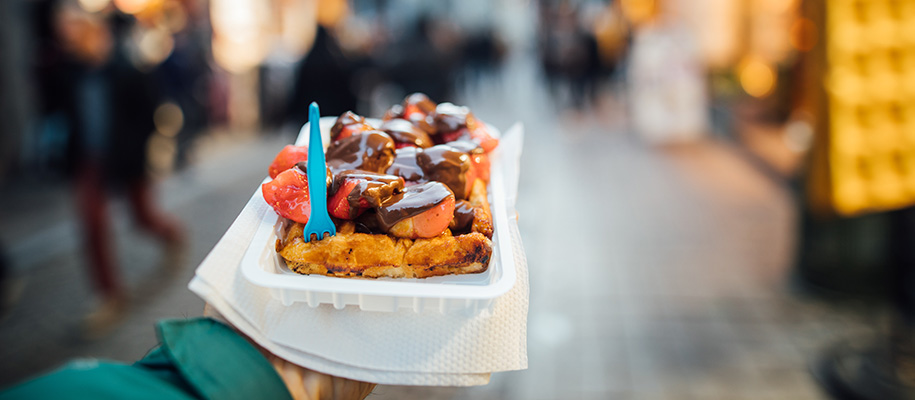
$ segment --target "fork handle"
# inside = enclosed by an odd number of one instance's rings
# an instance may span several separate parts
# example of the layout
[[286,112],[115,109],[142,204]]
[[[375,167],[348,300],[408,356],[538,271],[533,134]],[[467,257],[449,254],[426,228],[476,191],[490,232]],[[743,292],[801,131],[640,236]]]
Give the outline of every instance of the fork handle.
[[320,129],[320,114],[318,105],[313,101],[309,108],[309,117],[310,133],[308,146],[307,175],[310,202],[311,218],[314,218],[316,213],[323,213],[329,219],[327,211],[326,163],[322,139]]

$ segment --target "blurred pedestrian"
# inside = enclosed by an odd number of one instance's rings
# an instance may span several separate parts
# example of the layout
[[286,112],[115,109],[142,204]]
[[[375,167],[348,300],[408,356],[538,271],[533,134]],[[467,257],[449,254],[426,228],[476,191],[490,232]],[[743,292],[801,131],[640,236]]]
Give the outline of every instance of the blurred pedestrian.
[[569,3],[563,2],[556,6],[542,4],[541,21],[542,31],[540,39],[540,47],[541,61],[551,96],[555,99],[561,99],[560,89],[567,89],[570,105],[580,111],[584,108],[588,99],[593,96],[592,88],[595,84],[600,64],[596,39],[592,33],[581,25],[577,8]]
[[347,2],[340,0],[318,2],[315,40],[311,49],[297,67],[292,97],[288,103],[287,118],[296,126],[302,126],[307,120],[307,105],[313,101],[318,102],[324,115],[337,115],[356,109],[357,99],[355,88],[353,87],[354,63],[345,53],[335,32],[348,13]]
[[[127,294],[119,277],[111,249],[110,216],[107,208],[109,191],[115,189],[126,191],[135,222],[166,245],[167,265],[174,265],[184,241],[183,230],[177,220],[160,210],[154,202],[151,183],[146,174],[146,141],[154,129],[153,115],[158,99],[150,75],[139,70],[129,61],[118,39],[127,36],[113,34],[110,21],[98,14],[86,13],[70,3],[63,2],[54,12],[53,19],[56,35],[63,52],[59,71],[67,77],[61,96],[76,157],[76,198],[84,231],[92,279],[101,297],[100,306],[86,318],[85,333],[92,337],[104,334],[120,320],[126,309]],[[116,27],[123,31],[131,22],[123,19]]]
[[458,66],[461,62],[462,37],[455,27],[442,20],[438,20],[431,15],[425,14],[420,16],[406,35],[388,51],[391,57],[388,75],[406,93],[418,92],[426,94],[430,98],[440,102],[453,100],[454,82]]

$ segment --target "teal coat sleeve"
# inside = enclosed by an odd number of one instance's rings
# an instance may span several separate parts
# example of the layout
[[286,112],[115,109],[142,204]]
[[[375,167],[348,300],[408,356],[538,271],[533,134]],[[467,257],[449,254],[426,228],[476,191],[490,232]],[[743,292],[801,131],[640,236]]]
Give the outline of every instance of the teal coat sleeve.
[[292,399],[282,381],[270,364],[257,349],[227,326],[211,319],[201,318],[189,320],[166,320],[157,325],[160,344],[141,360],[132,365],[94,360],[80,360],[72,362],[61,369],[11,388],[0,394],[0,400],[47,398],[72,399],[228,399]]

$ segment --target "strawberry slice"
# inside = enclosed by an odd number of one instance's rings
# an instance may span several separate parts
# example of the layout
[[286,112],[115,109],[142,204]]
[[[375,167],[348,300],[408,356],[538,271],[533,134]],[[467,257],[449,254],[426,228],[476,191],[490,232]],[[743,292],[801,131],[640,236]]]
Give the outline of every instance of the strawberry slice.
[[262,185],[262,191],[265,201],[281,216],[303,224],[307,222],[310,215],[310,202],[307,184],[307,178],[304,172],[296,168],[290,168],[279,173],[273,180]]
[[403,192],[394,196],[387,200],[376,209],[376,214],[380,226],[393,236],[412,239],[421,238],[431,238],[442,234],[448,227],[453,217],[455,206],[455,196],[447,186],[439,182],[434,181],[415,185],[405,188]]
[[477,178],[481,179],[485,182],[489,182],[490,176],[490,168],[491,164],[487,154],[483,153],[470,153],[470,158],[472,167],[475,172]]
[[437,138],[440,144],[449,144],[447,143],[463,140],[467,140],[471,139],[470,131],[466,128],[462,128],[457,130],[449,132],[440,133]]
[[282,172],[291,168],[299,162],[306,161],[308,146],[302,146],[286,145],[277,155],[270,166],[268,170],[269,175],[272,179]]
[[406,119],[410,119],[411,116],[415,114],[419,114],[423,116],[430,114],[436,110],[436,104],[432,101],[423,93],[414,93],[405,97],[402,107],[403,109],[403,114]]
[[499,143],[498,139],[493,138],[484,124],[480,123],[475,123],[472,128],[465,127],[454,131],[440,134],[437,138],[439,143],[448,144],[452,142],[469,140],[477,144],[487,153],[491,152]]
[[[328,201],[328,210],[331,215],[337,218],[351,220],[357,217],[365,211],[368,207],[368,203],[361,199],[357,207],[352,207],[348,198],[358,183],[356,180],[346,180]],[[365,202],[363,207],[363,202]]]
[[440,203],[412,217],[401,220],[392,227],[389,232],[396,237],[415,239],[420,238],[431,238],[441,235],[450,224],[453,218],[455,206],[455,200],[453,196],[447,198]]
[[491,136],[485,124],[481,123],[477,123],[470,131],[470,137],[481,146],[486,153],[490,152],[498,146],[499,141]]
[[350,111],[348,111],[339,116],[332,127],[330,132],[331,140],[335,141],[343,139],[359,132],[375,129],[367,123],[366,124],[365,118]]
[[347,125],[342,128],[337,136],[335,136],[333,140],[340,140],[354,135],[361,132],[369,131],[374,129],[373,127],[367,124],[353,124],[351,125]]

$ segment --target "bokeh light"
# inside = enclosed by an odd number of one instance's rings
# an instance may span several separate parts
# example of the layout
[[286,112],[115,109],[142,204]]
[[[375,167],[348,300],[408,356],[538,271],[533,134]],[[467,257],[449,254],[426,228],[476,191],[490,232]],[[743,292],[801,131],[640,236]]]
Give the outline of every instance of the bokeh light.
[[620,0],[621,7],[624,14],[629,21],[634,24],[639,24],[646,23],[652,19],[658,12],[657,8],[658,8],[657,0]]
[[789,39],[792,46],[796,49],[804,52],[812,50],[817,43],[818,39],[818,34],[816,26],[813,21],[807,18],[797,18],[793,23],[790,29],[790,34]]
[[115,6],[122,12],[128,14],[137,14],[143,11],[151,4],[153,0],[114,0]]
[[252,0],[214,0],[209,3],[213,31],[212,46],[213,56],[217,63],[228,71],[235,73],[245,72],[253,68],[263,61],[269,51],[268,36],[272,33],[268,19],[270,12],[268,3]]
[[753,97],[760,98],[767,96],[772,92],[775,86],[777,78],[773,67],[766,63],[758,57],[750,56],[743,59],[738,67],[738,74],[741,85],[745,92]]
[[92,13],[101,11],[108,7],[111,4],[111,0],[79,0],[78,2],[81,8],[86,11]]
[[154,123],[158,132],[167,137],[173,137],[177,135],[183,127],[184,121],[184,116],[180,107],[176,104],[172,102],[166,102],[157,107],[153,116]]
[[159,64],[165,60],[172,52],[174,48],[174,40],[170,33],[163,28],[153,28],[149,29],[137,27],[134,35],[134,39],[136,43],[136,51],[134,61],[137,65],[143,68],[148,68]]

